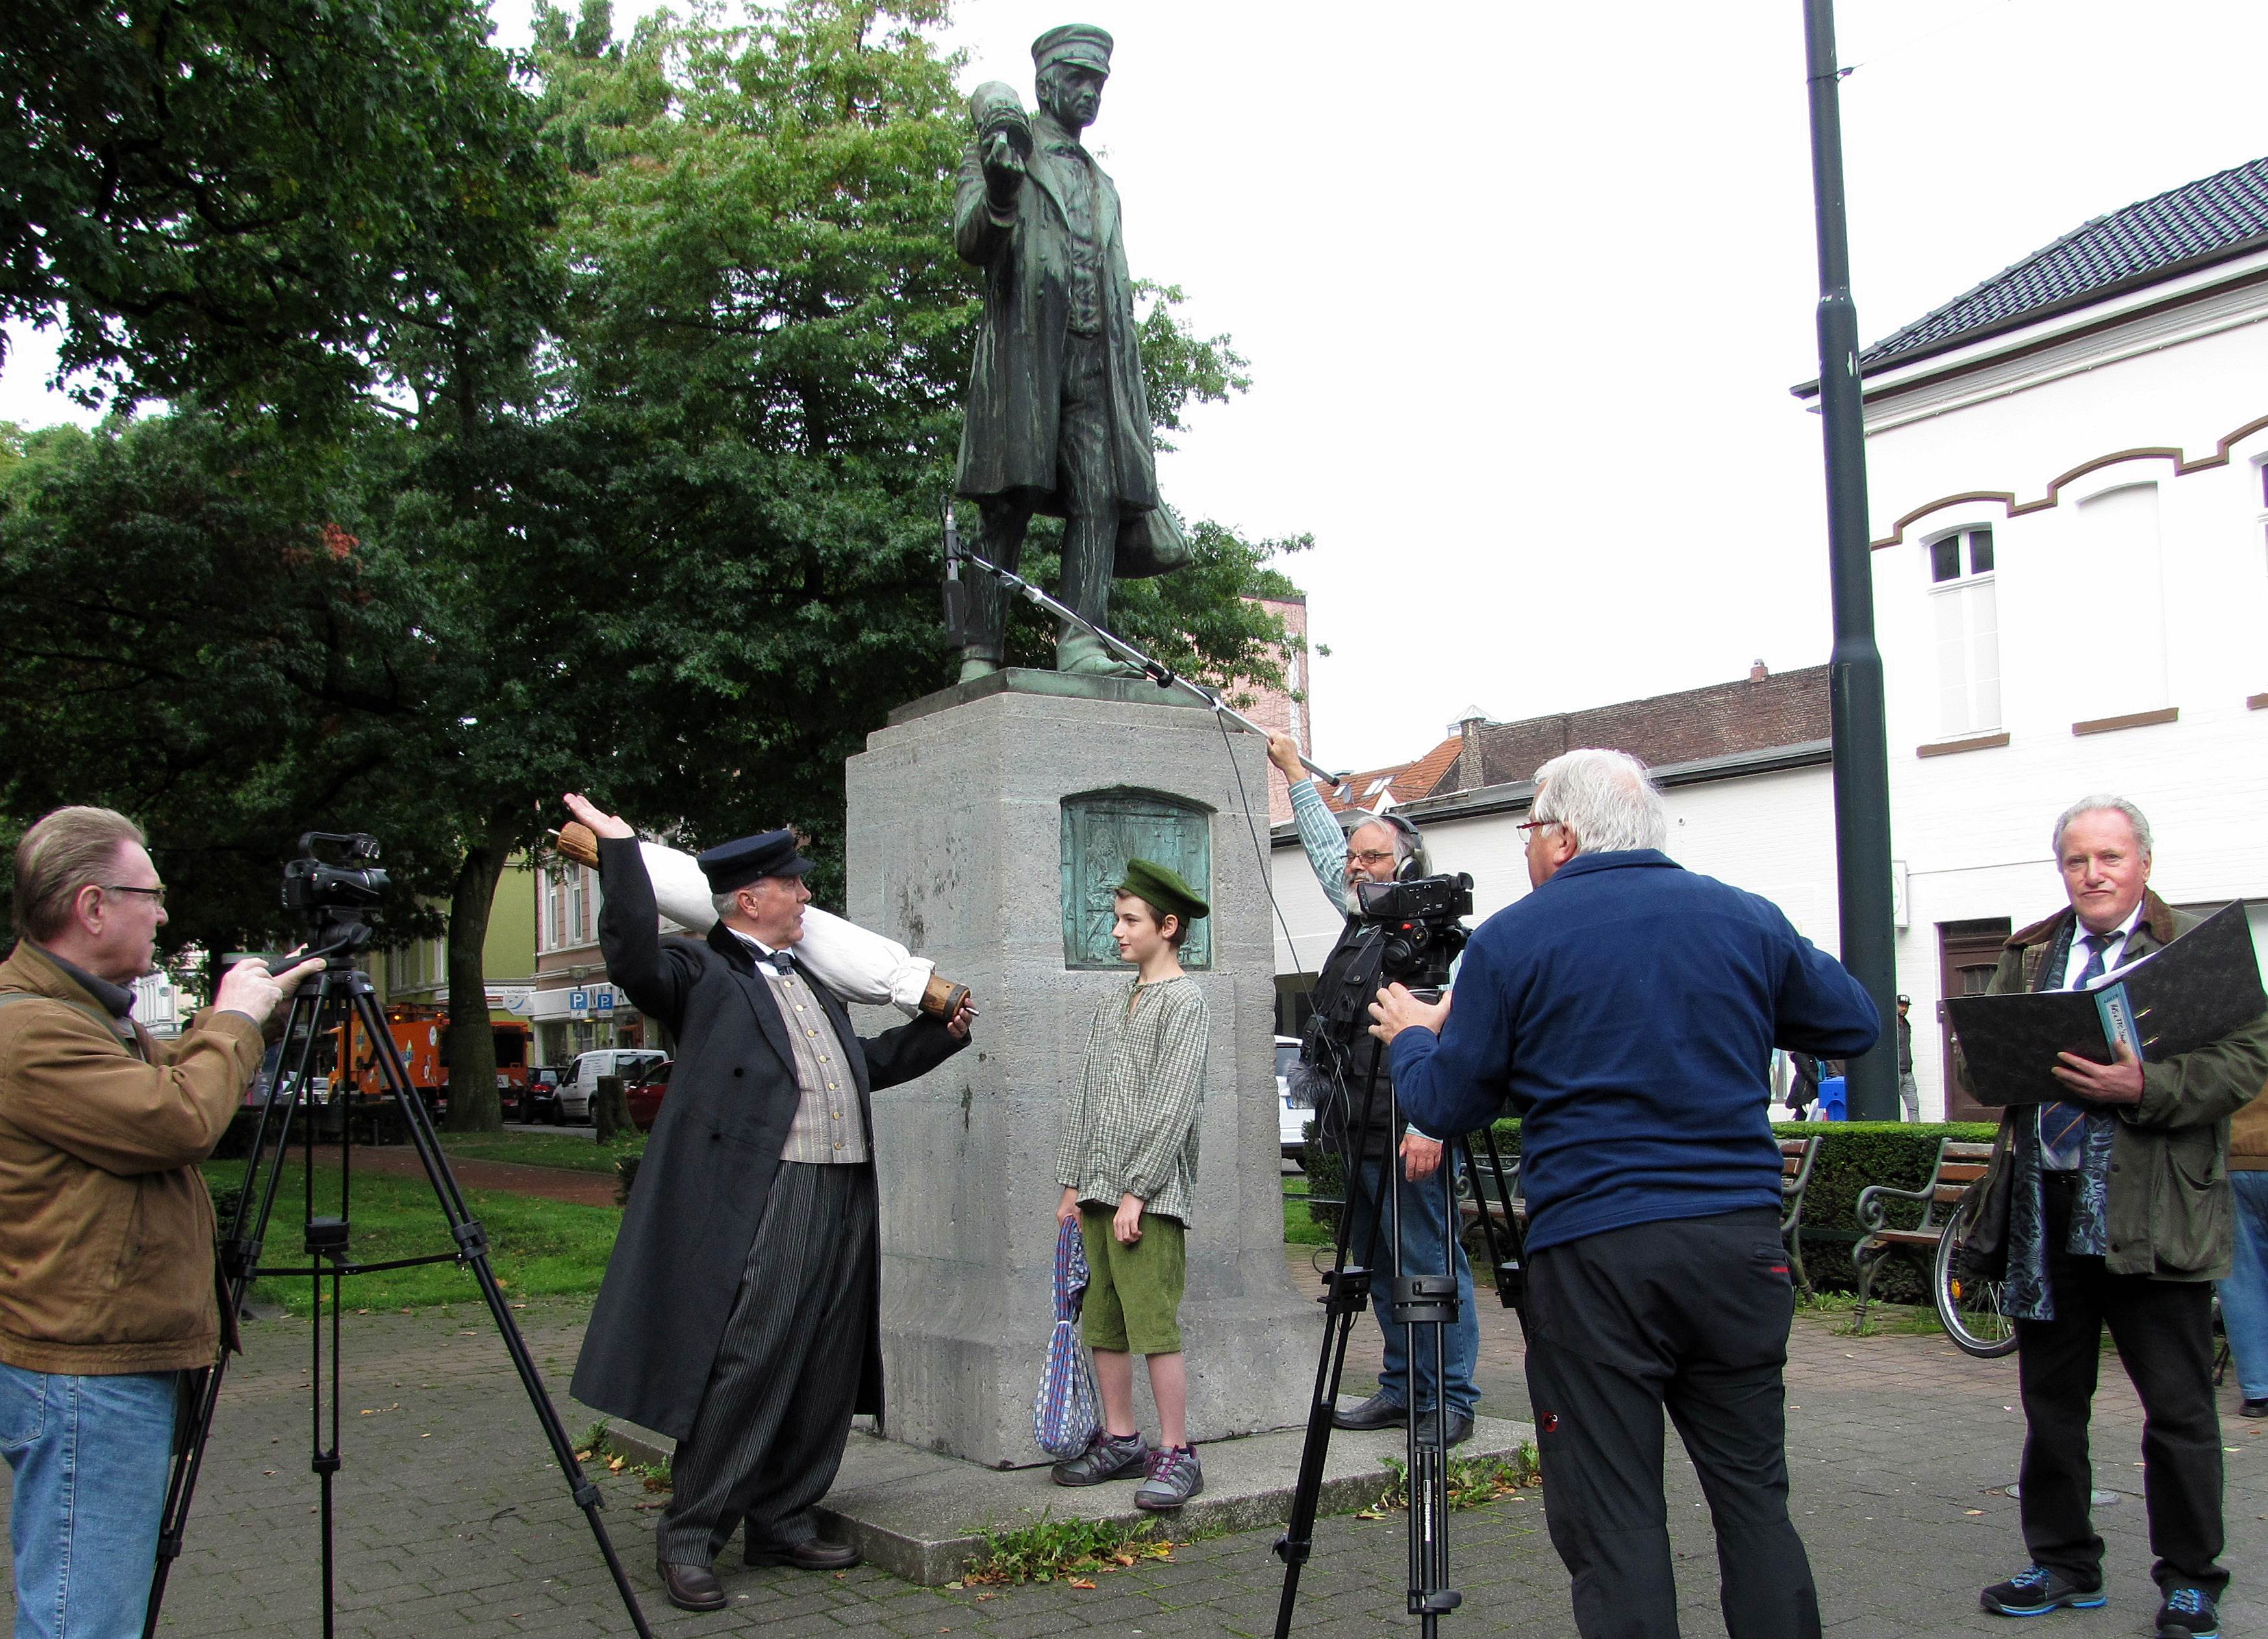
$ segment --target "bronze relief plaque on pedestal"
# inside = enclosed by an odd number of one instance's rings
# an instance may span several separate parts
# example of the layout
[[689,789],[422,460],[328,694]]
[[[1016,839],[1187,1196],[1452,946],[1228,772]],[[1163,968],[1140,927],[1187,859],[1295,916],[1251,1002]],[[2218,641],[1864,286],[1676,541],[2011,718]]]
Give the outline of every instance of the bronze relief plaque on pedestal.
[[[1142,858],[1171,867],[1202,895],[1211,896],[1209,808],[1156,791],[1119,788],[1067,796],[1061,801],[1062,896],[1064,965],[1072,970],[1124,968],[1111,934],[1115,914],[1115,891],[1130,859]],[[1200,971],[1211,967],[1210,917],[1195,920],[1179,956],[1185,970]]]

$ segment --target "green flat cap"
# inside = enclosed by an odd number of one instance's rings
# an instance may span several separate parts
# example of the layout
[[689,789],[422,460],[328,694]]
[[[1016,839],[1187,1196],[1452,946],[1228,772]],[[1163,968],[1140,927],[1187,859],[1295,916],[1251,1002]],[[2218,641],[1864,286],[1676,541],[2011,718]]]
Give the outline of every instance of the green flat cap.
[[1210,915],[1210,904],[1169,867],[1145,859],[1129,860],[1123,878],[1116,891],[1142,898],[1163,913],[1176,915],[1186,923]]
[[1055,62],[1067,60],[1108,77],[1114,44],[1112,36],[1102,28],[1085,24],[1068,24],[1051,28],[1035,41],[1032,48],[1036,70],[1043,70]]

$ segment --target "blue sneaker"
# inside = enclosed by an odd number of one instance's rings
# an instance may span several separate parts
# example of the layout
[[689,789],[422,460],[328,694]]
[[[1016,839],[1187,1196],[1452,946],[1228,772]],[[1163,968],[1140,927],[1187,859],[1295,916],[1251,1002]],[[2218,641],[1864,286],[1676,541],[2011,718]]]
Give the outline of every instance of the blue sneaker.
[[2160,1639],[2217,1639],[2220,1632],[2216,1603],[2211,1596],[2193,1586],[2176,1587],[2168,1594],[2158,1613],[2155,1630]]
[[2034,1564],[2007,1580],[1984,1589],[1979,1602],[1985,1611],[2010,1617],[2027,1617],[2045,1614],[2059,1608],[2097,1609],[2107,1604],[2107,1596],[2100,1587],[2085,1588],[2056,1571]]

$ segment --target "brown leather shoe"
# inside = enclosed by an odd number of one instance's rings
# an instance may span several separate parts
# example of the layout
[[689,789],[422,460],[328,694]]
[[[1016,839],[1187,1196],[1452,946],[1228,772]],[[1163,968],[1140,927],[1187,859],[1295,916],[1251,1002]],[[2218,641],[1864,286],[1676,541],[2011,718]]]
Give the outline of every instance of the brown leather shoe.
[[659,1561],[658,1567],[669,1602],[681,1609],[697,1612],[721,1609],[726,1605],[726,1596],[718,1579],[709,1567]]
[[759,1545],[752,1540],[746,1545],[746,1562],[751,1567],[783,1566],[814,1571],[833,1571],[847,1569],[860,1563],[862,1555],[850,1545],[815,1538],[788,1545]]

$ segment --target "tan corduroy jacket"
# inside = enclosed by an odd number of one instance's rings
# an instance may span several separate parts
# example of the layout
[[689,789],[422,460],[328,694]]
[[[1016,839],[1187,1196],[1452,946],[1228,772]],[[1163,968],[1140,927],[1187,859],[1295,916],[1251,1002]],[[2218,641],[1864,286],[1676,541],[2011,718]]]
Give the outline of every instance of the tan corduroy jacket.
[[2230,1170],[2268,1170],[2268,1089],[2232,1117],[2227,1165]]
[[213,1206],[196,1167],[222,1137],[263,1053],[262,1032],[248,1016],[206,1009],[177,1041],[162,1042],[114,1017],[38,947],[22,941],[0,968],[0,1362],[57,1374],[112,1375],[211,1365],[220,1344]]

